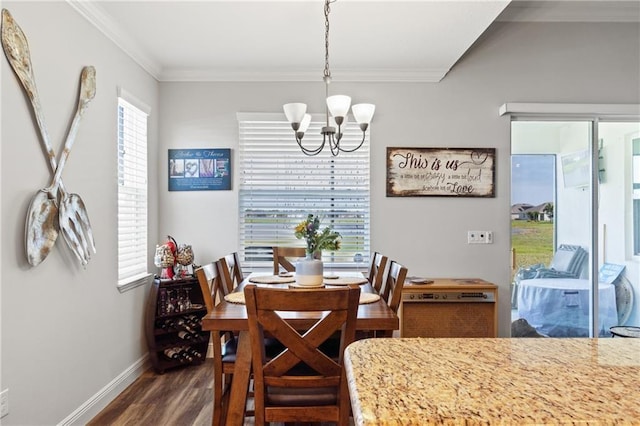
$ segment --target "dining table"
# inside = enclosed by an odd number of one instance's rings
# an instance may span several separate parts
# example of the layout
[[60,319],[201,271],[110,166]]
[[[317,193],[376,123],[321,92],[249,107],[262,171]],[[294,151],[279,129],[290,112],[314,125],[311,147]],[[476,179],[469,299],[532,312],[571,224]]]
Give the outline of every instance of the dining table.
[[355,426],[455,424],[460,425],[569,425],[640,425],[640,339],[600,338],[391,338],[359,340],[345,349],[345,365]]
[[[246,284],[252,284],[274,288],[295,288],[295,280],[280,279],[276,276],[266,273],[254,272],[249,275],[228,295],[207,314],[202,319],[202,329],[214,332],[229,331],[238,332],[238,341],[236,358],[226,418],[226,424],[230,426],[240,426],[244,424],[245,409],[251,374],[252,359],[246,307],[242,302],[242,295]],[[328,287],[338,285],[345,285],[353,279],[360,279],[361,301],[377,299],[373,302],[359,303],[356,324],[356,329],[360,331],[399,330],[399,318],[388,306],[384,300],[374,296],[376,292],[361,272],[353,271],[339,271],[325,277],[324,284]],[[322,312],[283,312],[282,315],[292,327],[298,330],[307,330],[322,316]],[[270,282],[269,277],[274,279]]]

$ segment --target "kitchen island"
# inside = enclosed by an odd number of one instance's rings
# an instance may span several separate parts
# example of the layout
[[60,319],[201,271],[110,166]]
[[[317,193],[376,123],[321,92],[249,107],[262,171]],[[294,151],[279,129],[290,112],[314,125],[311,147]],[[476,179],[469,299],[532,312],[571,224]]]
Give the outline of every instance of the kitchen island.
[[640,339],[604,338],[598,339],[512,338],[390,338],[361,340],[353,343],[345,350],[345,363],[354,418],[356,425],[490,424],[619,424],[640,425]]

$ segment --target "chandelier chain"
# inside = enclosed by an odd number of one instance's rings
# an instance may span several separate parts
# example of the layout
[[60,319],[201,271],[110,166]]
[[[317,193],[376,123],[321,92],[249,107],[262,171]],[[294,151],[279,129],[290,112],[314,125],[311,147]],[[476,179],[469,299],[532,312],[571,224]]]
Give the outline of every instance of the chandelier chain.
[[329,32],[330,26],[329,22],[330,4],[337,0],[329,1],[331,0],[326,0],[324,9],[325,23],[325,60],[324,77],[331,78],[331,74],[329,66]]

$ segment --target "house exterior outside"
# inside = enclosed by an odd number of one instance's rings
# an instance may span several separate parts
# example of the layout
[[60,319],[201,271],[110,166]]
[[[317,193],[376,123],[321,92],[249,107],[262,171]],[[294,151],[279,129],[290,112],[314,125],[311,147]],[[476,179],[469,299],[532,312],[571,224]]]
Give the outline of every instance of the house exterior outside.
[[[553,220],[553,203],[549,202],[550,203],[544,203],[534,206],[527,204],[514,204],[511,208],[511,220],[526,220],[543,221],[548,222]],[[551,208],[547,207],[551,205]]]

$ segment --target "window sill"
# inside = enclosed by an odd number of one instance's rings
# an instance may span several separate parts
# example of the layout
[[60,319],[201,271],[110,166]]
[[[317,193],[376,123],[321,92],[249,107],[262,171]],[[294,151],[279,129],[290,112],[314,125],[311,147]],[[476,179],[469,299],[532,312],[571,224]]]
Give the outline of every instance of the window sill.
[[118,284],[117,288],[120,293],[126,292],[140,286],[145,285],[151,282],[153,275],[148,273],[132,279],[131,281],[126,281]]

